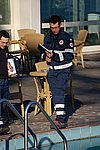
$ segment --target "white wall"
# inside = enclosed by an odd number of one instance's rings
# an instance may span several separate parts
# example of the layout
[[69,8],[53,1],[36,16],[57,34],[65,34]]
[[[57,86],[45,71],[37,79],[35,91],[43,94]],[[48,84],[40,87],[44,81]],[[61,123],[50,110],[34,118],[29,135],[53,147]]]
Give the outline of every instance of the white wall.
[[14,39],[18,39],[18,35],[17,30],[23,28],[32,28],[36,30],[36,32],[40,33],[40,0],[11,0],[11,20],[12,34],[12,38]]

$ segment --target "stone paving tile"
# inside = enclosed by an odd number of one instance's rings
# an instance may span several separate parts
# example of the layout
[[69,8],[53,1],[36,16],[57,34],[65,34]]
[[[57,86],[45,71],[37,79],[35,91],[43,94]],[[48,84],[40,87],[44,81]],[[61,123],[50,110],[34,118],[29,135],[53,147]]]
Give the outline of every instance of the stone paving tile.
[[[74,68],[73,73],[73,87],[75,102],[75,109],[76,109],[74,113],[73,112],[68,110],[69,112],[68,127],[65,129],[75,128],[79,127],[86,126],[100,125],[100,84],[99,86],[100,78],[100,66],[95,67],[96,65],[91,67],[91,63],[90,66],[89,66],[84,69],[80,67],[78,67]],[[41,133],[43,133],[52,131],[54,131],[50,129],[50,124],[46,118],[44,117],[42,113],[37,114],[39,115],[34,116],[32,109],[31,110],[28,115],[29,117],[29,123],[31,127],[36,134]],[[36,98],[36,91],[35,86],[33,80],[33,78],[28,76],[29,77],[21,77],[20,79],[22,83],[22,87],[23,97],[25,101],[28,100],[32,100]],[[10,132],[6,135],[0,136],[0,140],[19,137],[23,136],[24,132],[24,128],[22,124],[16,117],[11,114],[10,119],[13,119],[14,121],[15,122],[9,125],[10,129]],[[19,106],[20,106],[20,101],[14,100],[10,102]],[[56,115],[52,115],[51,117],[54,121],[55,116]],[[13,84],[11,88],[16,87]],[[81,104],[79,107],[79,103],[76,102],[81,102]],[[70,110],[71,108],[72,110],[71,106],[68,106]]]

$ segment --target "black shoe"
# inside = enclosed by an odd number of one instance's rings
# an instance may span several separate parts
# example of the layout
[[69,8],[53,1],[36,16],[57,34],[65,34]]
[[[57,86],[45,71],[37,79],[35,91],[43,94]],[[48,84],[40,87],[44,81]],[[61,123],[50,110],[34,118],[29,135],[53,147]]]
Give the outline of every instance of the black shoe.
[[0,135],[4,135],[7,134],[10,129],[9,127],[5,126],[5,124],[1,124],[3,125],[0,125]]
[[[57,126],[59,129],[65,128],[69,125],[65,122],[66,123],[63,123],[59,121],[55,120],[54,122]],[[51,123],[50,127],[51,129],[55,129],[53,125]]]

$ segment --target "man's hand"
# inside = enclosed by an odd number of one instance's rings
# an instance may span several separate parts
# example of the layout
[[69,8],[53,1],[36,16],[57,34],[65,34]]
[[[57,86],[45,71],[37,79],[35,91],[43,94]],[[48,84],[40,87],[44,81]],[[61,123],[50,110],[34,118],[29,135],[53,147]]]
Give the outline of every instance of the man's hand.
[[54,53],[50,53],[46,51],[45,54],[46,52],[46,60],[47,62],[51,62],[53,54]]

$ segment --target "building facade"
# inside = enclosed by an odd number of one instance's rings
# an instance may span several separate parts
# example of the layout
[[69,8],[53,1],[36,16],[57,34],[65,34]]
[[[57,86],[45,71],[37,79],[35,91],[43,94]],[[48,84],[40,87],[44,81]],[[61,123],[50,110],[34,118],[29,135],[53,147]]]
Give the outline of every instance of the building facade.
[[89,33],[85,44],[84,50],[89,50],[93,49],[95,51],[100,51],[100,4],[100,0],[4,0],[0,0],[0,30],[3,29],[7,30],[10,32],[12,40],[13,39],[18,39],[18,35],[17,30],[23,28],[32,28],[36,30],[36,32],[41,33],[41,32],[45,34],[48,32],[49,25],[48,24],[48,18],[52,15],[56,14],[60,16],[62,19],[62,23],[64,27],[64,31],[65,30],[71,34],[76,40],[78,32],[81,29],[87,29]]

